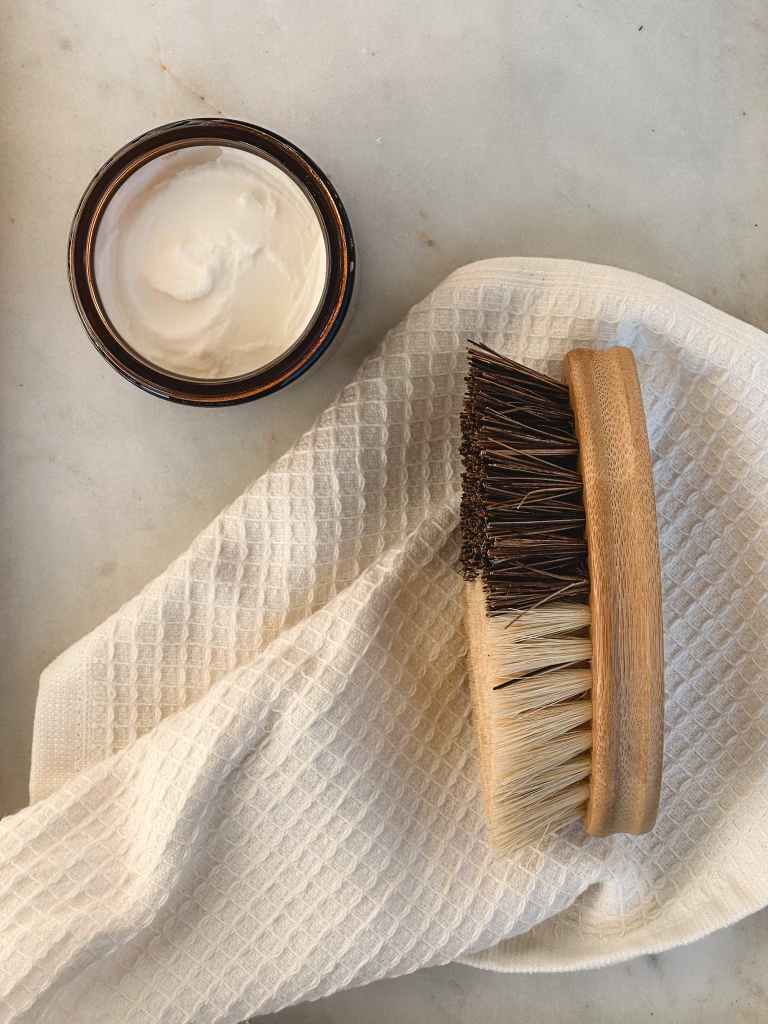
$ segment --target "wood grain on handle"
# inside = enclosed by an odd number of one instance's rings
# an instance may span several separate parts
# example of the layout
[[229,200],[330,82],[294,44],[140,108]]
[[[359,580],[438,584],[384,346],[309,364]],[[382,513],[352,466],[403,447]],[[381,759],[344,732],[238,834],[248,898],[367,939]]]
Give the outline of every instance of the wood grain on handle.
[[629,348],[615,347],[600,351],[576,349],[566,354],[565,369],[580,447],[591,592],[593,659],[593,760],[585,827],[593,835],[648,832],[655,823],[660,793],[663,747],[663,643],[660,575],[655,504],[647,430],[634,358]]

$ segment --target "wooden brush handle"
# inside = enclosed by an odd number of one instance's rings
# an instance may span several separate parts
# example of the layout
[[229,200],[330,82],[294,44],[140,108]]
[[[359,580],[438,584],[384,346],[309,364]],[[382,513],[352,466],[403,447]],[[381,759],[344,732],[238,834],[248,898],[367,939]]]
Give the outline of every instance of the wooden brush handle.
[[600,351],[576,349],[566,354],[565,369],[579,442],[591,590],[593,702],[593,759],[585,829],[599,837],[617,832],[644,833],[653,827],[658,811],[663,751],[663,647],[661,590],[655,505],[648,439],[639,381],[632,352],[622,346]]

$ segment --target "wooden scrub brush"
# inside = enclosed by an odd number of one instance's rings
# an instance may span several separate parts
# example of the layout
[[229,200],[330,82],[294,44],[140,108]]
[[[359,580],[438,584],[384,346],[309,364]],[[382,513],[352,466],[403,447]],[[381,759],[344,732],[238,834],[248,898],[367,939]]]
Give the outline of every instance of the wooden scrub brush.
[[479,750],[485,809],[491,846],[498,853],[509,853],[574,820],[582,818],[586,831],[593,835],[648,832],[655,823],[660,792],[663,743],[663,654],[660,577],[655,506],[648,439],[638,378],[632,353],[622,346],[600,351],[573,349],[565,358],[565,384],[513,362],[480,344],[471,347],[463,419],[462,551],[473,719]]

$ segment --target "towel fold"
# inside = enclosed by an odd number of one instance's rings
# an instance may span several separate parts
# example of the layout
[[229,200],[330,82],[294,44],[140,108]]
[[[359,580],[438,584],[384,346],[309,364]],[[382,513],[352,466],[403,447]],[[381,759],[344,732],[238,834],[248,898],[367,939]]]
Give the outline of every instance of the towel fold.
[[[565,261],[506,259],[473,264],[454,273],[396,327],[313,428],[135,599],[48,668],[42,678],[35,723],[30,807],[0,823],[0,1020],[38,1024],[227,1024],[346,987],[457,959],[496,969],[549,971],[601,965],[691,941],[768,903],[768,570],[768,337],[680,292],[627,272]],[[654,462],[664,593],[667,722],[664,781],[658,825],[649,836],[590,839],[577,823],[502,862],[489,858],[469,715],[458,567],[459,427],[467,339],[479,340],[554,376],[570,346],[629,345],[638,361]]]

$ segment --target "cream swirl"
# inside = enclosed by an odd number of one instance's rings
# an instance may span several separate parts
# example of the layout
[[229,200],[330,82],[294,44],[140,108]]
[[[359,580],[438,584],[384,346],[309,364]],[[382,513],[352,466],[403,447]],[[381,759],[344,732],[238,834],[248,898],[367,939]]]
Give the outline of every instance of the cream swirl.
[[109,203],[97,231],[94,253],[95,280],[104,309],[121,338],[142,358],[164,370],[186,377],[218,379],[243,375],[274,361],[300,338],[314,317],[325,291],[328,261],[324,230],[311,200],[291,176],[266,158],[239,148],[207,145],[188,147],[153,159],[126,179]]

